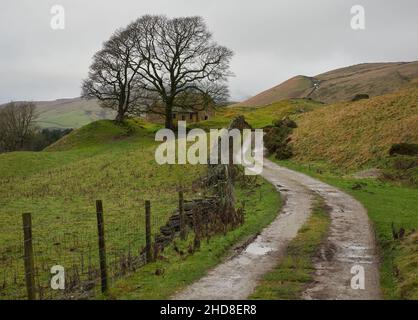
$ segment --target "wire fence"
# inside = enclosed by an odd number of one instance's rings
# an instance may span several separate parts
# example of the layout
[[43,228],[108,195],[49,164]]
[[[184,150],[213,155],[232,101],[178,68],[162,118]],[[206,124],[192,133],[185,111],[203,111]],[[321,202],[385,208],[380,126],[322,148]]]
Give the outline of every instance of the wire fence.
[[[0,243],[0,299],[87,299],[107,290],[117,279],[134,271],[147,263],[147,251],[151,251],[153,246],[151,243],[171,213],[159,214],[151,214],[151,205],[147,216],[145,206],[137,210],[128,212],[112,210],[111,215],[107,213],[101,201],[97,201],[95,209],[83,211],[57,214],[27,213],[22,215],[22,224],[9,226],[5,223],[0,228],[2,239]],[[158,208],[174,208],[173,203],[159,203]],[[59,278],[62,266],[64,278]],[[60,287],[61,282],[66,285]]]
[[29,299],[89,299],[107,291],[118,279],[131,273],[148,263],[160,257],[160,252],[174,240],[175,236],[180,235],[181,239],[186,240],[187,230],[192,229],[195,239],[188,249],[190,255],[200,248],[200,241],[205,238],[209,241],[212,236],[226,233],[244,223],[244,208],[236,210],[226,199],[215,196],[188,200],[184,200],[183,191],[179,191],[178,201],[173,201],[175,197],[160,197],[153,202],[143,201],[143,207],[115,210],[114,207],[107,212],[101,200],[96,201],[96,206],[92,205],[91,209],[77,210],[72,209],[65,213],[23,213],[21,224],[3,222],[0,226],[1,237],[0,242],[0,299],[14,300]]

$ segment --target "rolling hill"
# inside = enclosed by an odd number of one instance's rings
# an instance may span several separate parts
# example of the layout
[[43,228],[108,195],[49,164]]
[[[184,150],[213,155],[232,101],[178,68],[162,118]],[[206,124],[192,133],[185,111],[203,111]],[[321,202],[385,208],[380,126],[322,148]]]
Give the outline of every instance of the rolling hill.
[[42,128],[72,128],[77,129],[89,123],[99,120],[112,119],[115,117],[115,113],[111,110],[101,108],[96,100],[86,100],[79,98],[73,98],[71,99],[60,99],[52,101],[34,101],[38,115],[37,124]]
[[245,101],[237,105],[242,106],[264,106],[282,100],[296,98],[310,98],[314,100],[326,103],[332,103],[351,100],[356,94],[366,94],[371,97],[383,95],[413,86],[417,86],[418,82],[418,61],[413,62],[379,63],[366,63],[334,70],[312,77],[304,76],[300,75],[290,79]]
[[39,102],[35,102],[37,107],[37,111],[39,114],[38,123],[40,127],[46,128],[50,127],[59,128],[79,128],[87,124],[98,120],[109,119],[113,119],[115,116],[113,111],[101,108],[96,100],[86,100],[79,98],[75,98],[71,99],[61,99],[53,101]]
[[[50,267],[59,261],[70,275],[77,270],[77,281],[89,281],[91,298],[103,298],[95,288],[100,285],[100,277],[91,271],[98,269],[97,226],[94,200],[103,199],[106,230],[106,240],[111,297],[121,299],[166,299],[184,286],[193,282],[222,260],[236,242],[248,240],[252,234],[257,234],[277,216],[280,203],[275,187],[260,179],[256,181],[257,190],[251,186],[237,186],[236,191],[237,204],[245,202],[245,221],[242,226],[225,235],[213,236],[207,241],[202,241],[200,249],[193,256],[187,249],[194,239],[191,229],[185,241],[176,240],[175,246],[164,249],[164,259],[140,268],[126,272],[125,262],[118,260],[122,255],[133,256],[143,250],[145,242],[145,227],[144,200],[150,200],[152,205],[152,240],[179,205],[178,190],[181,185],[186,200],[202,197],[205,193],[197,179],[205,175],[206,165],[159,165],[155,160],[155,151],[159,144],[155,140],[156,125],[132,118],[120,126],[109,120],[97,121],[75,130],[42,152],[13,152],[0,155],[0,252],[8,254],[0,256],[0,267],[2,278],[0,299],[24,299],[26,295],[22,255],[22,212],[32,212],[35,242],[34,251],[38,282],[43,294],[42,299],[53,299],[65,293],[50,290]],[[158,268],[165,270],[164,276],[156,276],[154,271]],[[72,287],[72,299],[79,298],[76,288]],[[188,253],[180,255],[177,246]]]

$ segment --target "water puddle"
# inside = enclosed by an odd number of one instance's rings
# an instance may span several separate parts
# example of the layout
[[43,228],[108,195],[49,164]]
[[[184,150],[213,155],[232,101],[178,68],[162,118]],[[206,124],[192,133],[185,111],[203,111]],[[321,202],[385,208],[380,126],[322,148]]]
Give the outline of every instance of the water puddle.
[[265,255],[273,250],[272,248],[259,243],[252,243],[246,248],[245,252],[248,253],[256,255]]

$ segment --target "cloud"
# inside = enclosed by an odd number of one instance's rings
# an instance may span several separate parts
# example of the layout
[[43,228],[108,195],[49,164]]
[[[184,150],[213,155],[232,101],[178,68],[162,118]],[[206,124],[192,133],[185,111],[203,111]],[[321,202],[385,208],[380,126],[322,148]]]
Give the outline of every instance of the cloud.
[[[314,75],[334,68],[363,62],[408,61],[416,60],[418,51],[417,33],[418,27],[418,2],[414,0],[405,0],[401,2],[372,0],[356,1],[340,0],[324,0],[320,1],[300,0],[283,1],[271,0],[248,1],[236,0],[159,0],[149,1],[127,0],[105,2],[98,0],[83,1],[79,0],[4,0],[0,5],[0,72],[0,102],[15,100],[45,100],[78,96],[81,81],[86,75],[92,56],[117,27],[122,27],[143,14],[165,14],[169,16],[203,15],[218,42],[231,48],[236,53],[231,67],[236,76],[229,81],[233,100],[239,100],[255,94],[298,74]],[[355,31],[350,28],[350,7],[356,4],[364,5],[366,12],[366,31]],[[54,32],[50,27],[50,8],[56,4],[64,5],[66,15],[66,30]]]

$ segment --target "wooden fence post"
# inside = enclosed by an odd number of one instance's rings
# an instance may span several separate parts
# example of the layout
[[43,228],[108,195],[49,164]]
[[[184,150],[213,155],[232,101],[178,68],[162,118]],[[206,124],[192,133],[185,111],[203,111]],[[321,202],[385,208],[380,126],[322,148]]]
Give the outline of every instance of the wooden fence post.
[[195,235],[194,242],[194,249],[196,250],[200,249],[201,241],[201,229],[200,212],[197,210],[196,209],[193,213],[193,222]]
[[146,260],[148,264],[152,261],[152,257],[151,234],[151,204],[149,200],[145,201],[145,212],[146,240]]
[[32,224],[31,213],[24,213],[22,216],[23,223],[24,241],[24,257],[25,275],[27,291],[27,295],[29,300],[36,300],[35,276],[34,259],[32,239]]
[[181,240],[186,240],[186,220],[184,210],[184,202],[183,191],[179,191],[179,211],[180,229],[180,236]]
[[103,209],[102,200],[97,200],[96,203],[97,222],[98,228],[98,233],[99,255],[100,262],[101,282],[101,290],[103,294],[108,290],[107,274],[106,251],[105,242],[104,228]]

